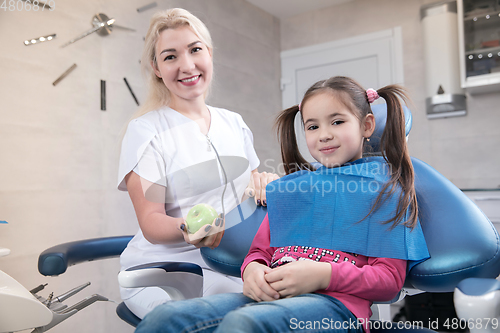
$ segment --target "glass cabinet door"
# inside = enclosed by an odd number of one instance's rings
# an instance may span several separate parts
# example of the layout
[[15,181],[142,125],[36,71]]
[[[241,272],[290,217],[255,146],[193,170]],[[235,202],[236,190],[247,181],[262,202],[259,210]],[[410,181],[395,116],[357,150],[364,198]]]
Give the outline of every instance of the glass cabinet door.
[[464,58],[462,62],[465,65],[463,79],[465,79],[467,89],[467,82],[476,82],[477,85],[481,85],[481,78],[484,85],[494,83],[498,80],[491,80],[491,77],[497,77],[500,83],[500,0],[463,0],[463,42],[463,47],[461,54]]

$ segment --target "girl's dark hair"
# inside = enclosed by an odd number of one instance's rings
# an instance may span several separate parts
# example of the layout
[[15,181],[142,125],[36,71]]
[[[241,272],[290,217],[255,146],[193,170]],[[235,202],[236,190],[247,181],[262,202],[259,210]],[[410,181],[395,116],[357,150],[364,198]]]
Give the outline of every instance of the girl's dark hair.
[[[381,153],[384,159],[388,164],[391,172],[390,179],[385,185],[379,194],[376,201],[367,216],[382,206],[385,201],[397,191],[399,185],[401,191],[395,216],[384,223],[392,223],[392,228],[404,220],[403,224],[411,228],[416,227],[418,216],[418,210],[416,194],[414,186],[414,172],[406,141],[404,111],[400,99],[410,101],[403,87],[396,85],[388,85],[376,91],[380,97],[384,98],[387,104],[387,116],[386,125],[381,138],[380,145]],[[302,106],[313,96],[320,93],[330,93],[338,99],[361,121],[368,115],[372,113],[365,89],[352,79],[345,77],[339,76],[317,82],[307,90],[301,104]],[[297,144],[294,126],[295,117],[299,111],[299,104],[282,111],[278,116],[275,125],[277,129],[278,137],[281,147],[281,154],[286,174],[301,170],[311,170],[315,169],[301,155]],[[406,212],[409,211],[409,215],[406,220]]]

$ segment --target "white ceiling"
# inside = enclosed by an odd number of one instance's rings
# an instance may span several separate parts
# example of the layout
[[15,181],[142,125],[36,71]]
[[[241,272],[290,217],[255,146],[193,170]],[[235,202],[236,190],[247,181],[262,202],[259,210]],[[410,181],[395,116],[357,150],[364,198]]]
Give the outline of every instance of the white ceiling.
[[342,3],[348,2],[353,0],[247,0],[247,1],[273,15],[281,19],[287,18],[292,16],[314,10],[332,6]]

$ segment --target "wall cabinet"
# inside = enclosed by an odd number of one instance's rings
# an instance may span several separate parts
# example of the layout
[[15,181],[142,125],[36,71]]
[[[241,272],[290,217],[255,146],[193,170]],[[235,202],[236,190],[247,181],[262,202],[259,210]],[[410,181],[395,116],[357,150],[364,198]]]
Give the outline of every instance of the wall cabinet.
[[471,93],[480,92],[500,91],[500,0],[457,0],[458,17],[459,25],[459,40],[461,71],[461,86]]

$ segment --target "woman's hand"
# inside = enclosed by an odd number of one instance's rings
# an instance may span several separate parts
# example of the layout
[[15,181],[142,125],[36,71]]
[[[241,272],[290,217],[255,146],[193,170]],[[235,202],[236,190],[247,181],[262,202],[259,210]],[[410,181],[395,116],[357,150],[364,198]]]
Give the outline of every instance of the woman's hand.
[[244,282],[243,289],[243,294],[248,297],[249,297],[258,302],[263,301],[272,301],[278,299],[280,295],[268,283],[265,278],[265,272],[268,268],[267,266],[255,261],[248,264],[245,269],[243,273],[243,278]]
[[331,264],[324,262],[316,262],[307,260],[291,262],[273,269],[269,268],[265,269],[265,279],[272,289],[277,291],[281,298],[290,297],[325,289],[329,286],[331,277]]
[[245,194],[249,197],[253,197],[257,205],[267,206],[266,197],[266,188],[267,184],[279,178],[278,174],[264,172],[260,173],[256,169],[252,171],[250,182],[245,191]]
[[179,228],[183,235],[186,242],[195,246],[198,248],[204,247],[208,247],[212,249],[216,247],[220,244],[223,234],[224,234],[225,220],[224,216],[221,213],[213,222],[212,224],[207,224],[203,226],[196,232],[192,234],[187,232],[187,226],[185,221],[183,218],[180,222]]

